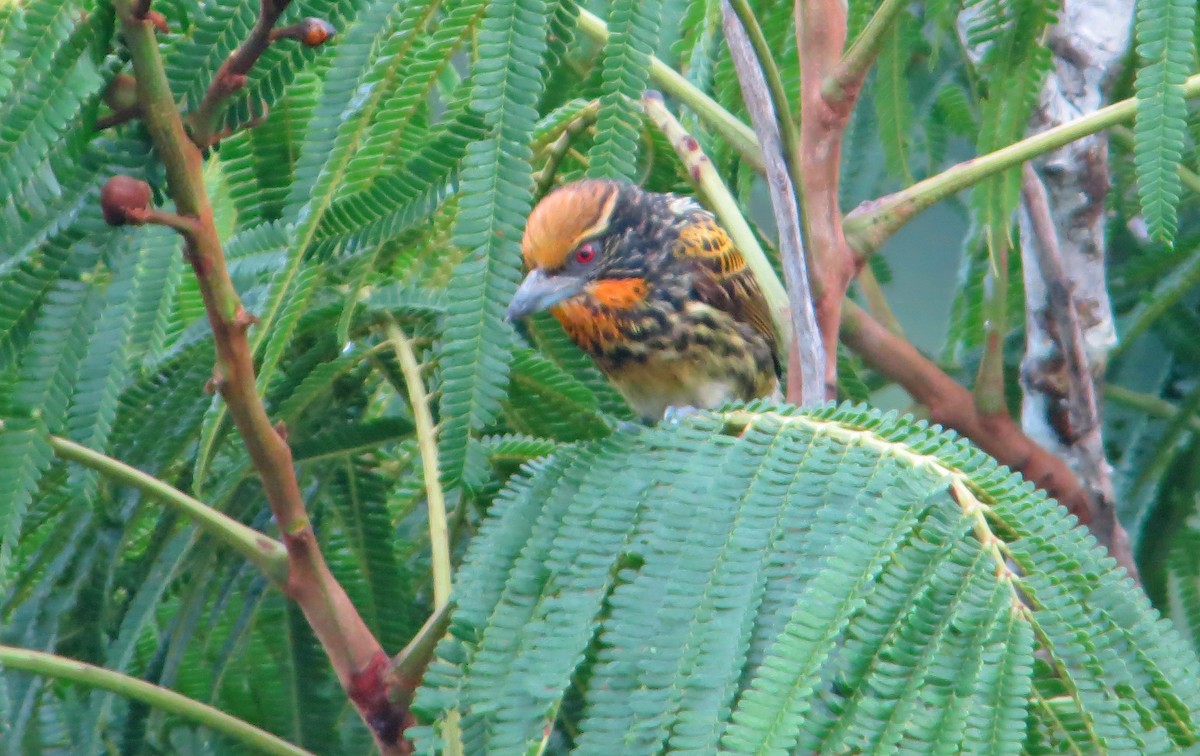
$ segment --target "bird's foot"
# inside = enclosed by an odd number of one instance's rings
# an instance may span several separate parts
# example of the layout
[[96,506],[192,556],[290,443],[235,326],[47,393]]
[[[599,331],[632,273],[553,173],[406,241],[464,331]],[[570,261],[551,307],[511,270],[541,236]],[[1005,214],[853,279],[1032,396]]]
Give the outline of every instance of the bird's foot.
[[664,412],[663,419],[663,425],[670,426],[677,426],[686,418],[701,411],[697,407],[685,405],[686,406],[668,406]]

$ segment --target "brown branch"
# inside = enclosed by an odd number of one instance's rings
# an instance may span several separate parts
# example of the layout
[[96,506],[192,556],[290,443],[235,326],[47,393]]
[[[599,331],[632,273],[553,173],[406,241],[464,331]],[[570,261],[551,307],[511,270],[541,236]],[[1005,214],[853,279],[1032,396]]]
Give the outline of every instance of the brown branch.
[[1065,367],[1066,385],[1062,387],[1066,398],[1067,424],[1064,444],[1077,447],[1081,453],[1075,456],[1081,468],[1081,478],[1093,488],[1088,497],[1090,529],[1136,580],[1138,573],[1127,534],[1118,521],[1114,504],[1115,495],[1102,444],[1100,409],[1080,319],[1062,257],[1046,191],[1032,166],[1025,164],[1022,178],[1022,196],[1034,236],[1031,248],[1047,293],[1046,302],[1058,348]]
[[[213,384],[222,394],[256,470],[287,550],[289,571],[284,593],[298,604],[329,657],[340,682],[369,726],[382,753],[403,753],[398,723],[407,713],[372,692],[385,686],[379,666],[387,667],[389,660],[323,559],[298,486],[289,446],[271,422],[256,390],[252,353],[245,333],[255,320],[244,310],[229,275],[203,179],[201,151],[189,137],[171,94],[151,20],[134,14],[134,0],[117,0],[116,7],[138,84],[138,97],[147,130],[166,171],[168,189],[179,215],[195,220],[195,229],[188,239],[184,252],[195,273],[213,332],[217,356]],[[276,7],[264,1],[264,9]]]
[[896,19],[909,5],[908,0],[883,0],[881,5],[822,84],[822,95],[830,102],[836,103],[856,98],[871,66],[877,57],[894,25]]
[[306,19],[297,24],[278,31],[273,30],[276,23],[292,0],[260,0],[259,16],[247,39],[224,61],[214,76],[199,106],[187,119],[192,141],[205,150],[226,134],[218,129],[220,116],[228,99],[245,86],[248,72],[277,37],[297,39],[310,46],[321,45],[333,35],[333,29],[328,23],[319,19]]
[[[1001,463],[1016,471],[1053,497],[1090,529],[1094,522],[1088,493],[1064,460],[1034,443],[1007,413],[982,414],[978,411],[971,393],[924,356],[910,343],[894,335],[855,304],[848,301],[843,309],[841,339],[872,367],[898,383],[918,402],[928,409],[931,421],[958,432]],[[1127,569],[1132,565],[1121,558],[1121,553],[1106,542],[1111,552]]]
[[840,159],[844,131],[857,98],[851,95],[835,101],[823,96],[823,83],[837,65],[846,38],[846,8],[843,0],[796,0],[794,9],[801,74],[801,116],[799,153],[803,180],[802,226],[809,262],[816,316],[825,352],[825,390],[827,399],[837,398],[837,345],[842,306],[850,283],[860,267],[846,242],[842,227],[839,193]]
[[1089,522],[1090,514],[1081,486],[1062,460],[1040,448],[1025,436],[1017,424],[1006,414],[983,416],[978,411],[971,393],[924,356],[910,343],[894,335],[854,303],[847,301],[840,330],[843,341],[872,367],[898,383],[918,402],[928,409],[931,421],[964,434],[983,450],[1053,495],[1084,523]]
[[787,164],[779,127],[780,122],[790,122],[790,115],[777,112],[764,75],[762,62],[752,49],[746,30],[728,2],[723,2],[724,32],[763,156],[771,199],[779,235],[780,252],[786,282],[793,336],[787,345],[789,365],[788,401],[804,406],[817,406],[825,400],[824,363],[825,357],[815,315],[802,238],[796,188]]

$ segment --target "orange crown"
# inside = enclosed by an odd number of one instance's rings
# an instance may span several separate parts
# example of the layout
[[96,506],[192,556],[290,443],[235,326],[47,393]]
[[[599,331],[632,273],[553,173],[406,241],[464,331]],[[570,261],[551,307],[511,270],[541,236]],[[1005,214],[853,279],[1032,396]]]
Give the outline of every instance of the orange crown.
[[522,242],[522,251],[527,269],[555,270],[562,267],[573,250],[586,239],[600,235],[607,229],[619,192],[619,183],[602,180],[584,180],[562,186],[543,198],[529,216]]

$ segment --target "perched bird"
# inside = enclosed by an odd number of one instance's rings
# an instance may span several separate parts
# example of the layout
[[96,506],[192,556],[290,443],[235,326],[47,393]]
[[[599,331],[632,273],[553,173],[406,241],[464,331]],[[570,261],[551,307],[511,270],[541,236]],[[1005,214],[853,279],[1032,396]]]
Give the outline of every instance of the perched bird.
[[546,196],[529,215],[521,248],[528,273],[509,305],[508,318],[519,318],[547,309],[558,319],[571,339],[591,356],[638,414],[649,420],[659,420],[668,408],[711,408],[729,400],[767,396],[777,391],[780,360],[768,305],[744,259],[711,214],[687,197],[647,192],[632,184],[605,180],[586,180],[564,185]]

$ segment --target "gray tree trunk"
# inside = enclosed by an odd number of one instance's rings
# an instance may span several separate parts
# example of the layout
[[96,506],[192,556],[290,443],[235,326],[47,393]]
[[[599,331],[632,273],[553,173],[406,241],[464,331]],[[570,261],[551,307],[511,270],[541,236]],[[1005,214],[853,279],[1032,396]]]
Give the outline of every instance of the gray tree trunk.
[[[1026,303],[1027,344],[1021,372],[1023,390],[1022,423],[1025,432],[1039,444],[1069,461],[1094,502],[1095,518],[1091,526],[1098,536],[1111,532],[1114,555],[1135,575],[1127,535],[1117,521],[1110,467],[1103,452],[1098,382],[1103,381],[1109,352],[1117,340],[1105,276],[1105,198],[1109,187],[1108,138],[1104,132],[1075,142],[1035,161],[1024,173],[1022,209],[1019,216]],[[1131,0],[1064,0],[1058,24],[1050,31],[1049,44],[1054,54],[1054,67],[1043,88],[1028,131],[1033,134],[1090,113],[1107,104],[1109,86],[1129,45],[1135,3]]]

